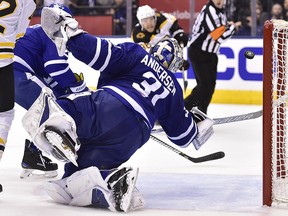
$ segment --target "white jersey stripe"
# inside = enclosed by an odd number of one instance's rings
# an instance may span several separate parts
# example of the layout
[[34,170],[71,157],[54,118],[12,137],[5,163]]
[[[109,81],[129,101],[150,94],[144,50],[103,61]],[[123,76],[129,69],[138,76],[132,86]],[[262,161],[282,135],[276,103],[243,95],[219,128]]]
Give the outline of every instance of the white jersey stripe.
[[93,66],[98,59],[101,51],[101,39],[97,37],[97,42],[95,55],[91,62],[87,64],[89,65],[87,66],[93,67]]

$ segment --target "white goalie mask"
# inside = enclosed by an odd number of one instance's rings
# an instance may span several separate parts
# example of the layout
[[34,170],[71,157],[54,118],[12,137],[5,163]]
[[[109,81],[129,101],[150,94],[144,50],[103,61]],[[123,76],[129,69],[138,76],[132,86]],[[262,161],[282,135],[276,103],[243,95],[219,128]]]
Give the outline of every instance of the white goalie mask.
[[183,51],[176,39],[172,38],[168,38],[158,42],[155,46],[151,48],[150,53],[151,54],[166,68],[172,72],[177,72],[183,65],[184,60],[183,57]]

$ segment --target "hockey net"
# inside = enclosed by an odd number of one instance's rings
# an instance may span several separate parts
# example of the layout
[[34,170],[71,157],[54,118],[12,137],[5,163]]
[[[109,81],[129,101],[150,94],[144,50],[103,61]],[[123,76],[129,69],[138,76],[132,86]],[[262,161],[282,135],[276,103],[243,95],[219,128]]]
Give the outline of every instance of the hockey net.
[[287,129],[288,113],[287,99],[288,87],[288,22],[281,20],[268,20],[264,25],[263,62],[263,144],[263,204],[268,206],[282,204],[288,206],[288,153],[286,153],[288,145],[288,133]]

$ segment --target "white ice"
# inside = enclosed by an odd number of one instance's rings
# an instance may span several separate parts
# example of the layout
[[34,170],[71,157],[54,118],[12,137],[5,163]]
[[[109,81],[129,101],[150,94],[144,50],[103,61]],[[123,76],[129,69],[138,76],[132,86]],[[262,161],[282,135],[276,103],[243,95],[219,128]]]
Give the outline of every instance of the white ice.
[[[180,150],[194,157],[200,156],[217,151],[224,151],[226,155],[223,159],[196,164],[189,161],[157,143],[151,140],[140,149],[126,164],[139,167],[140,171],[137,183],[138,188],[144,196],[146,201],[146,207],[140,211],[130,212],[129,215],[147,215],[152,216],[169,215],[218,216],[266,216],[287,215],[288,209],[277,207],[262,207],[262,118],[258,119],[215,126],[215,134],[198,152],[191,146]],[[18,216],[16,215],[43,216],[57,215],[62,216],[110,215],[119,214],[104,210],[66,206],[53,202],[41,188],[47,179],[37,179],[21,180],[19,176],[22,170],[21,165],[24,148],[24,139],[28,137],[21,125],[21,119],[24,113],[23,109],[16,105],[16,114],[3,158],[0,164],[0,182],[5,189],[0,195],[0,215]],[[209,109],[209,116],[218,117],[245,113],[260,110],[262,106],[212,104]],[[59,175],[56,179],[60,178],[63,173],[63,163],[59,162]],[[169,142],[164,135],[157,135],[162,139]]]

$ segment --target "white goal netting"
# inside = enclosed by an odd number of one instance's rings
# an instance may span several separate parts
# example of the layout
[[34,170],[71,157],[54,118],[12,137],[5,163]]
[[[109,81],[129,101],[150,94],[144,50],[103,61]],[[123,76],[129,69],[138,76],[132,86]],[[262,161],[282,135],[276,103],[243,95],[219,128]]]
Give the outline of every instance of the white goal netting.
[[287,147],[287,112],[288,106],[287,108],[288,68],[288,22],[281,20],[272,20],[273,25],[272,36],[272,87],[271,97],[272,103],[271,112],[272,123],[271,127],[272,139],[272,162],[271,166],[272,194],[272,202],[276,204],[284,203],[288,205],[288,159],[286,151]]

